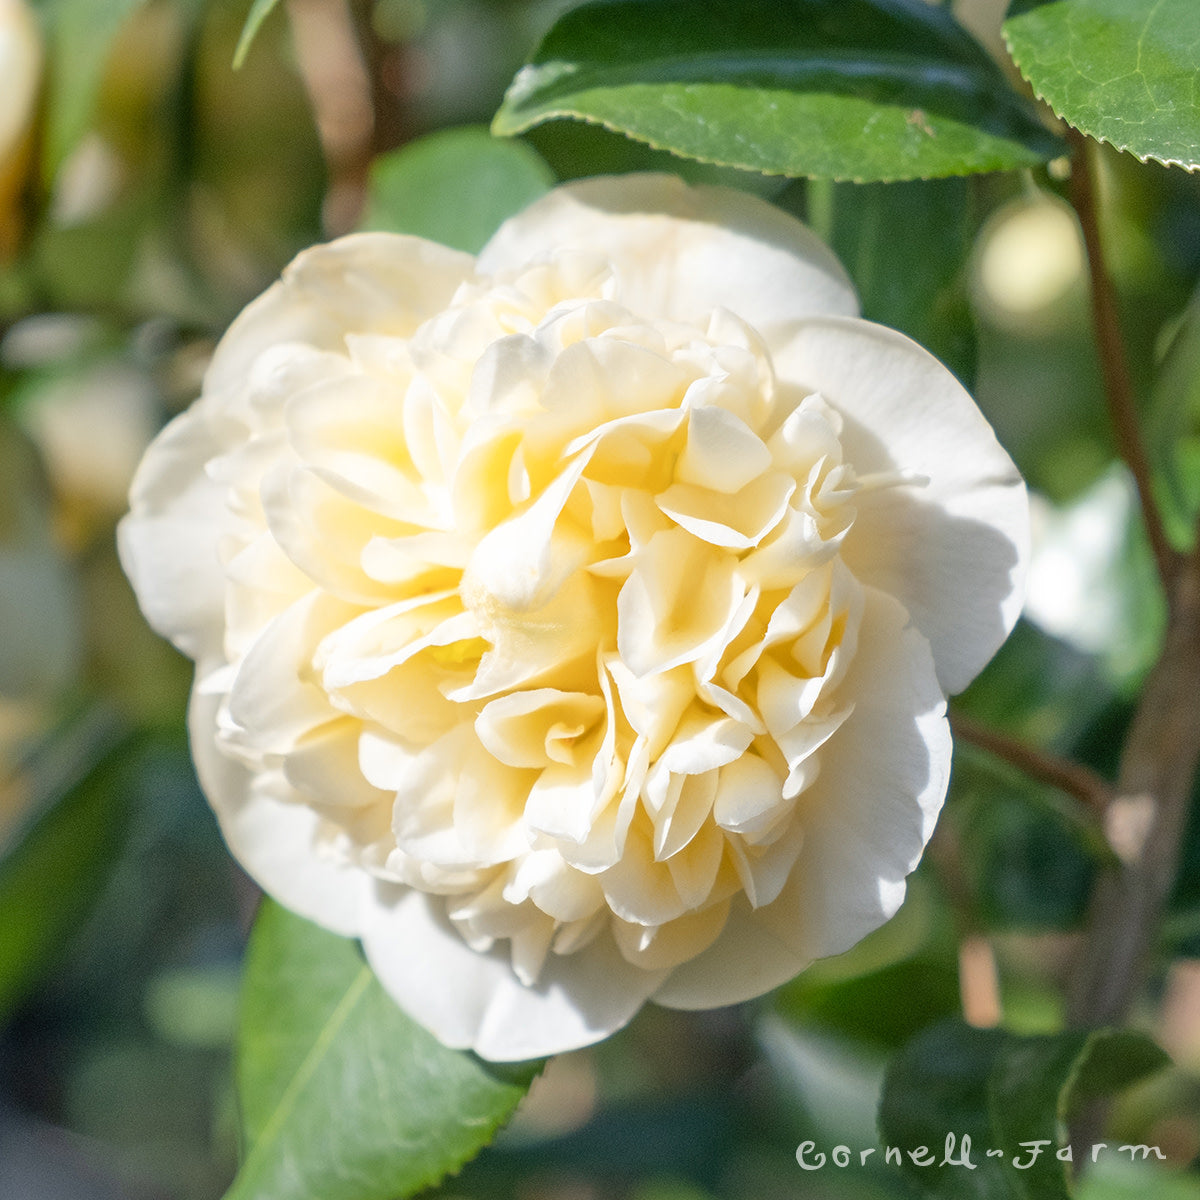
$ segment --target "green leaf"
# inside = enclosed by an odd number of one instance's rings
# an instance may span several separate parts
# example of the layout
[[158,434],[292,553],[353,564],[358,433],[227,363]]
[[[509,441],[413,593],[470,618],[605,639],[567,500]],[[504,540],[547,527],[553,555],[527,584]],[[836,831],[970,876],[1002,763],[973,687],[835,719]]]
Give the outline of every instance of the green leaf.
[[1199,294],[1191,300],[1170,342],[1157,373],[1149,400],[1145,423],[1147,449],[1155,475],[1156,493],[1168,531],[1177,549],[1189,550],[1194,536],[1196,515],[1200,508],[1200,298]]
[[750,0],[734,6],[723,0],[593,0],[562,15],[514,81],[492,125],[497,134],[516,134],[555,117],[595,122],[679,155],[770,174],[884,181],[954,175],[1032,165],[1062,151],[1028,105],[1011,90],[998,67],[943,9],[917,0]]
[[[828,1029],[863,1046],[893,1048],[908,1040],[935,1018],[956,1013],[961,1005],[958,976],[950,963],[924,959],[912,959],[888,965],[877,971],[847,979],[826,981],[805,971],[776,994],[776,1002],[792,1022],[802,1023],[806,1028]],[[895,1003],[896,996],[904,996],[904,1004]]]
[[[1071,1196],[1070,1164],[1057,1158],[1057,1150],[1067,1144],[1064,1123],[1074,1102],[1125,1087],[1168,1065],[1167,1055],[1143,1035],[1120,1030],[1078,1031],[1040,1036],[1021,1036],[998,1029],[974,1029],[956,1019],[935,1024],[910,1042],[892,1061],[885,1079],[878,1120],[884,1144],[905,1148],[901,1167],[926,1195],[966,1200],[1061,1200]],[[934,1162],[923,1166],[913,1162],[907,1151],[927,1146]],[[974,1170],[953,1160],[966,1153]],[[954,1134],[955,1144],[951,1151],[948,1136]],[[1034,1156],[1034,1142],[1043,1143]]]
[[555,176],[532,148],[520,142],[496,140],[483,128],[467,127],[436,132],[376,159],[371,168],[367,210],[360,228],[414,234],[476,254],[505,219],[520,211],[552,187]]
[[1089,1168],[1079,1187],[1080,1200],[1143,1200],[1150,1195],[1155,1200],[1200,1200],[1200,1180],[1193,1171],[1168,1168],[1151,1158],[1150,1162],[1134,1162],[1132,1157],[1116,1157],[1103,1154],[1098,1157],[1096,1165]]
[[42,7],[49,26],[49,74],[51,81],[47,111],[43,158],[44,175],[49,180],[89,127],[111,45],[121,28],[142,0],[46,0]]
[[351,941],[330,934],[268,901],[260,912],[249,946],[243,989],[238,1071],[246,1154],[227,1200],[401,1200],[456,1170],[489,1142],[525,1093],[535,1072],[531,1066],[502,1071],[467,1053],[447,1049],[405,1015],[385,993]]
[[254,0],[245,22],[234,54],[233,65],[234,69],[240,69],[244,63],[253,42],[266,18],[278,4],[278,0]]
[[1093,863],[1105,854],[1108,846],[1072,804],[1056,792],[1033,785],[990,757],[964,743],[956,745],[951,818],[959,833],[964,870],[982,927],[989,931],[1068,929],[1077,927],[1082,918],[1093,874]]
[[1200,6],[1194,0],[1056,0],[1010,17],[1003,26],[1004,37],[1017,66],[1039,96],[1065,121],[1091,136],[1144,159],[1193,168],[1200,164]]
[[959,178],[885,184],[813,183],[808,187],[820,195],[822,188],[830,189],[826,238],[853,278],[861,299],[864,317],[902,331],[928,349],[970,384],[975,369],[975,340],[966,290],[966,263],[973,235],[969,183]]
[[25,820],[0,837],[0,1025],[55,961],[92,906],[123,841],[130,811],[123,778],[131,742],[127,729],[111,710],[96,708],[58,730],[19,775],[2,781],[4,788],[25,793]]

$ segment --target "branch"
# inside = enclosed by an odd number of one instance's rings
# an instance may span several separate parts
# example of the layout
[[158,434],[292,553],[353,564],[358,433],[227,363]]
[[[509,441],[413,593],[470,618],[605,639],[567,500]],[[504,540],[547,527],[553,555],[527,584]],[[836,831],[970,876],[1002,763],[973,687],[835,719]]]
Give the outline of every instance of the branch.
[[1200,545],[1181,565],[1172,591],[1165,642],[1161,656],[1148,677],[1127,738],[1115,792],[1105,811],[1105,828],[1120,863],[1101,877],[1092,897],[1084,943],[1068,1000],[1068,1022],[1081,1026],[1123,1022],[1138,995],[1178,867],[1181,843],[1200,754],[1200,585]]
[[1153,496],[1150,465],[1139,427],[1132,377],[1123,341],[1112,282],[1105,266],[1091,165],[1090,138],[1072,129],[1068,135],[1072,145],[1071,199],[1080,221],[1088,258],[1095,333],[1107,407],[1119,453],[1132,473],[1140,500],[1143,520],[1161,581],[1169,596],[1180,557],[1170,546],[1161,514]]
[[1084,765],[1046,753],[1024,742],[982,725],[968,717],[953,713],[950,719],[954,736],[1008,762],[1030,777],[1047,784],[1077,799],[1098,818],[1106,811],[1112,796],[1112,788],[1102,776]]
[[1099,232],[1089,139],[1073,130],[1072,198],[1080,219],[1089,258],[1096,337],[1109,409],[1120,451],[1136,480],[1144,521],[1168,601],[1168,620],[1162,653],[1146,680],[1123,751],[1117,784],[1104,809],[1105,829],[1119,862],[1101,875],[1093,894],[1083,948],[1068,999],[1068,1021],[1075,1026],[1123,1022],[1140,990],[1178,864],[1181,839],[1200,756],[1200,636],[1200,540],[1187,558],[1171,550],[1152,494],[1149,462],[1139,431],[1131,377]]
[[[1168,625],[1162,654],[1146,681],[1124,749],[1117,787],[1105,815],[1105,828],[1119,861],[1102,874],[1092,894],[1082,946],[1073,970],[1067,1000],[1067,1023],[1075,1028],[1120,1024],[1126,1020],[1143,986],[1161,925],[1166,903],[1178,871],[1181,845],[1196,772],[1200,762],[1200,643],[1200,529],[1196,548],[1180,567],[1170,598]],[[1073,1118],[1071,1141],[1076,1154],[1076,1171],[1082,1169],[1082,1152],[1101,1135],[1106,1121],[1107,1103],[1094,1100]]]

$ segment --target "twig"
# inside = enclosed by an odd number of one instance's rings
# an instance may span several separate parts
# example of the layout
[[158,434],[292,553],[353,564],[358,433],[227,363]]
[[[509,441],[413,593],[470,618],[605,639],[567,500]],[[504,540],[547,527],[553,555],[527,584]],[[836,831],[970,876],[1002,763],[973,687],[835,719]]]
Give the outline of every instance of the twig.
[[1112,282],[1105,265],[1091,164],[1091,139],[1072,129],[1068,135],[1072,146],[1071,199],[1080,220],[1088,259],[1095,334],[1108,411],[1119,453],[1131,471],[1138,493],[1145,527],[1161,581],[1169,596],[1180,557],[1169,544],[1161,514],[1153,495],[1150,465],[1139,426],[1132,377],[1123,341]]
[[381,37],[377,21],[377,0],[350,0],[350,7],[367,73],[373,110],[373,123],[370,150],[372,158],[397,148],[413,138],[418,131],[409,101],[413,78],[421,76],[420,54],[408,41]]
[[1003,1016],[999,978],[995,954],[991,942],[986,936],[976,933],[960,939],[958,951],[960,995],[963,1018],[968,1024],[978,1028],[993,1028],[1001,1024]]
[[1050,754],[959,714],[952,714],[951,725],[955,737],[978,747],[1010,763],[1032,778],[1049,785],[1077,799],[1099,818],[1106,811],[1112,797],[1112,788],[1102,776],[1084,765]]

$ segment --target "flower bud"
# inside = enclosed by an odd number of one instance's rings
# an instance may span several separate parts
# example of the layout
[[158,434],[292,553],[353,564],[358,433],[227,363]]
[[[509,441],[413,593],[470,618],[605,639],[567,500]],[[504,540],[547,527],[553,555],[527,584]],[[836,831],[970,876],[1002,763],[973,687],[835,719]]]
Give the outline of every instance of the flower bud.
[[20,201],[32,156],[32,132],[43,65],[42,39],[36,18],[25,0],[0,0],[0,260],[12,253],[20,233]]

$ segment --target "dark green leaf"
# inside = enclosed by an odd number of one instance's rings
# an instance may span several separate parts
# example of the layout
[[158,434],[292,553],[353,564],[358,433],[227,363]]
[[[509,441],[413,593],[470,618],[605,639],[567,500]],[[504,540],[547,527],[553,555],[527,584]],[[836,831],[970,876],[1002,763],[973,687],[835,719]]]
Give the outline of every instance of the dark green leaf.
[[1108,846],[1071,802],[1053,790],[1038,787],[993,758],[961,742],[956,746],[951,812],[947,814],[959,834],[964,872],[976,906],[975,916],[985,929],[994,931],[1068,929],[1080,924],[1089,891],[1095,861],[1105,854]]
[[526,1092],[534,1070],[500,1071],[470,1055],[445,1048],[394,1005],[363,961],[353,942],[328,933],[268,901],[259,915],[250,944],[243,988],[238,1078],[247,1154],[226,1200],[400,1200],[455,1171],[489,1141]]
[[1002,30],[1018,69],[1059,116],[1085,133],[1144,159],[1193,167],[1200,164],[1200,9],[1194,0],[1058,0],[1009,17]]
[[481,128],[467,127],[436,132],[375,160],[370,175],[367,211],[360,226],[365,229],[415,234],[470,253],[478,253],[503,220],[520,211],[554,185],[553,174],[537,153],[523,142],[498,140]]
[[530,129],[520,139],[534,147],[560,181],[584,178],[602,174],[622,174],[636,172],[674,173],[692,185],[734,187],[772,200],[798,185],[785,177],[757,174],[677,156],[598,125],[566,120],[549,122]]
[[1145,1200],[1149,1196],[1155,1200],[1200,1200],[1200,1181],[1194,1171],[1174,1169],[1159,1163],[1151,1156],[1149,1161],[1134,1161],[1131,1152],[1129,1157],[1107,1157],[1102,1153],[1094,1167],[1090,1166],[1080,1186],[1079,1193],[1081,1200]]
[[1194,533],[1196,514],[1200,509],[1200,295],[1190,303],[1170,343],[1154,382],[1145,423],[1147,448],[1155,474],[1157,497],[1170,535],[1177,548],[1189,549]]
[[903,331],[944,361],[969,385],[974,372],[975,342],[966,290],[966,263],[973,235],[969,183],[961,178],[881,184],[812,183],[809,190],[829,189],[827,230],[820,230],[851,274],[860,295],[864,317]]
[[[1142,1035],[1124,1031],[1077,1031],[1041,1036],[1021,1036],[997,1029],[974,1029],[955,1019],[932,1026],[909,1043],[892,1061],[884,1082],[879,1122],[884,1144],[905,1148],[902,1167],[927,1195],[962,1200],[1066,1200],[1070,1195],[1070,1164],[1057,1158],[1057,1150],[1067,1144],[1064,1123],[1074,1101],[1124,1087],[1164,1067],[1169,1061],[1165,1053]],[[928,1146],[933,1164],[914,1165],[906,1151]],[[971,1169],[952,1160],[964,1153],[969,1137]],[[948,1138],[953,1133],[955,1148],[950,1154]],[[1043,1143],[1035,1156],[1032,1143]]]
[[267,17],[278,4],[278,0],[254,0],[243,27],[235,52],[233,63],[234,69],[239,69],[243,64],[257,34]]
[[143,0],[47,0],[43,7],[49,26],[49,73],[51,81],[47,112],[43,159],[45,176],[50,179],[89,126],[111,44],[125,22]]
[[496,133],[515,134],[550,119],[565,117],[598,123],[679,155],[771,174],[882,181],[953,175],[1032,165],[1061,149],[987,55],[942,9],[916,0],[751,0],[735,5],[719,0],[594,0],[561,16],[511,86],[492,126]]
[[[776,994],[776,1002],[791,1021],[826,1029],[869,1046],[895,1047],[908,1040],[933,1019],[958,1012],[961,1000],[957,973],[949,963],[911,958],[862,976],[824,982],[818,973],[805,972]],[[904,1003],[894,1002],[901,995]]]
[[26,820],[0,840],[0,1024],[56,958],[93,904],[124,837],[130,811],[121,778],[130,746],[128,731],[111,711],[97,708],[69,724],[54,735],[17,776],[1,782],[0,787],[25,790]]
[[1070,746],[1115,699],[1112,687],[1099,672],[1093,658],[1049,635],[1026,619],[1019,621],[1012,635],[970,688],[957,700],[955,706],[983,722],[1011,732],[1019,736],[1059,746]]

